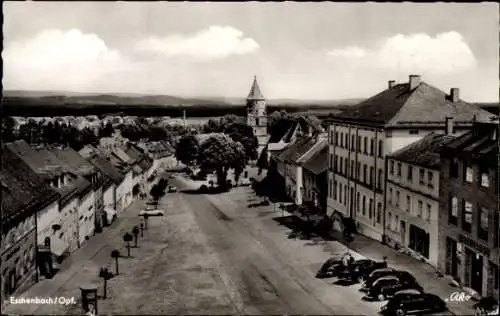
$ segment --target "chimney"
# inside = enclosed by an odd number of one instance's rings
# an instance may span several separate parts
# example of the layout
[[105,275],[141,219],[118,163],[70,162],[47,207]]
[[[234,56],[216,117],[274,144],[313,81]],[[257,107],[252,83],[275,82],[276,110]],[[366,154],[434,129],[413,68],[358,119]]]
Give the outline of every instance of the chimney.
[[388,87],[389,89],[394,87],[395,85],[395,80],[389,80],[388,83]]
[[420,75],[410,75],[409,78],[409,86],[410,90],[415,90],[413,89],[417,88],[420,83],[421,79]]
[[454,126],[454,121],[452,117],[446,117],[445,120],[445,129],[446,135],[451,135],[453,134]]
[[457,102],[459,99],[459,88],[451,88],[450,91],[450,101],[453,102]]

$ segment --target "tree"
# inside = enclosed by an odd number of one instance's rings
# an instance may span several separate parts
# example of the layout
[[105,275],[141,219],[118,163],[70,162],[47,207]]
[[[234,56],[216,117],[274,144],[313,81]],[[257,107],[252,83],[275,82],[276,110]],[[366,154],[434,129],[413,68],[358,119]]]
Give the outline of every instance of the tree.
[[182,137],[177,144],[176,149],[175,155],[176,159],[180,161],[184,164],[189,166],[194,162],[197,157],[199,149],[199,143],[197,139],[194,135],[187,135]]
[[164,193],[164,192],[158,184],[157,182],[151,189],[150,194],[152,197],[155,203],[155,206],[158,207],[159,201],[163,195]]
[[269,159],[268,154],[268,147],[266,146],[262,151],[260,156],[257,162],[258,169],[258,173],[259,175],[261,174],[263,169],[267,169],[268,167],[268,163]]
[[127,252],[127,256],[130,257],[130,247],[131,247],[130,243],[133,239],[133,236],[129,233],[128,232],[124,234],[123,239],[126,244]]
[[132,230],[132,233],[134,237],[134,247],[137,247],[138,246],[138,242],[139,228],[138,226],[134,226]]
[[107,281],[111,279],[113,276],[113,274],[106,268],[102,267],[99,272],[99,277],[103,279],[104,284],[103,285],[103,298],[106,299],[107,297]]
[[121,255],[119,251],[115,249],[111,252],[111,256],[114,260],[115,258],[115,274],[118,275],[119,275],[119,267],[118,260],[120,256]]
[[200,167],[203,172],[208,173],[215,171],[216,172],[217,180],[219,187],[224,190],[227,189],[227,173],[229,169],[243,170],[246,165],[246,160],[245,151],[242,144],[234,141],[228,135],[214,135],[206,140],[201,146],[198,160],[200,164]]
[[151,141],[161,141],[166,139],[167,137],[167,133],[166,129],[158,126],[152,126],[149,128],[149,132],[148,139]]
[[290,127],[290,123],[294,122],[297,118],[295,116],[283,110],[279,111],[273,111],[269,117],[267,124],[268,132],[271,136],[276,133],[280,134],[284,134],[288,129]]
[[228,135],[232,139],[236,142],[240,142],[243,146],[245,150],[245,155],[248,160],[253,160],[257,159],[257,154],[258,140],[256,136],[254,135],[252,127],[251,127],[245,123],[241,122],[235,122],[226,126],[224,129],[224,133]]
[[15,123],[14,119],[11,117],[7,117],[7,116],[1,118],[1,130],[2,132],[1,137],[2,141],[7,142],[11,142],[15,140],[16,139],[15,130],[14,132]]
[[114,129],[111,123],[109,122],[106,124],[101,124],[98,133],[99,138],[108,137],[112,136]]

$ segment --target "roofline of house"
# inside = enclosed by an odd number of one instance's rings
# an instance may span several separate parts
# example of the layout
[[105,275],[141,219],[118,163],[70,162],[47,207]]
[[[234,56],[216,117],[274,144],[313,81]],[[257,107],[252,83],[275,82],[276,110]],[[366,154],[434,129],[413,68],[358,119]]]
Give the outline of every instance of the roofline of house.
[[438,171],[440,170],[440,166],[439,162],[436,166],[431,166],[419,163],[412,162],[401,159],[391,155],[389,155],[388,154],[387,159],[391,159],[397,161],[397,162],[401,162],[415,166],[424,168],[436,171]]

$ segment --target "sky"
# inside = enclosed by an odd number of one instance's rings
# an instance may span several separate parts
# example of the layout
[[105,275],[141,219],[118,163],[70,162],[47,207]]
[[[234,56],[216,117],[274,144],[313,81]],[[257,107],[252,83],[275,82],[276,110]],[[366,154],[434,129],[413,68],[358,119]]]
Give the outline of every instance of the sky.
[[407,83],[409,74],[422,75],[422,80],[445,91],[457,86],[464,100],[474,102],[497,102],[499,95],[499,20],[497,3],[385,3],[283,2],[269,3],[247,2],[234,3],[186,2],[4,2],[4,50],[2,54],[4,62],[3,84],[5,90],[48,90],[86,92],[111,92],[161,94],[180,96],[246,97],[255,75],[266,98],[323,99],[365,98],[384,90],[389,79]]

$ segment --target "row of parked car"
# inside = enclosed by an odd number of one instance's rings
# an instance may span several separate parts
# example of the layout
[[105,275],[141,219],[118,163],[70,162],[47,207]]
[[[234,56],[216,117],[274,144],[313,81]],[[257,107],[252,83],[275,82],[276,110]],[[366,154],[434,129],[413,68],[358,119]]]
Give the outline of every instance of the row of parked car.
[[345,285],[362,284],[360,291],[365,293],[364,300],[373,301],[389,301],[380,309],[380,314],[385,315],[394,315],[401,316],[411,314],[421,315],[422,314],[446,312],[448,309],[446,303],[439,297],[433,294],[425,293],[423,288],[409,272],[394,269],[388,266],[386,260],[378,262],[369,259],[355,260],[350,254],[346,254],[341,257],[337,257],[331,258],[324,263],[316,275],[317,278],[331,278],[335,277],[340,279],[335,283]]

